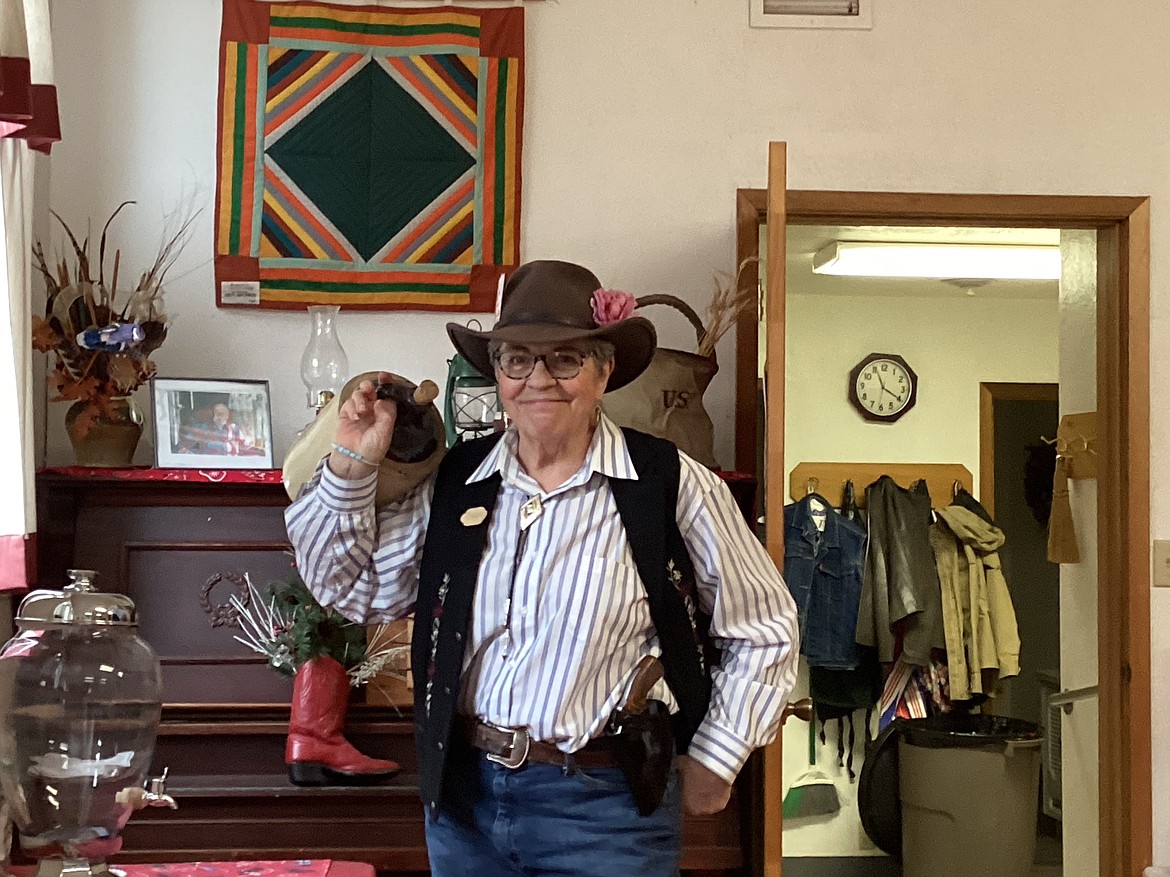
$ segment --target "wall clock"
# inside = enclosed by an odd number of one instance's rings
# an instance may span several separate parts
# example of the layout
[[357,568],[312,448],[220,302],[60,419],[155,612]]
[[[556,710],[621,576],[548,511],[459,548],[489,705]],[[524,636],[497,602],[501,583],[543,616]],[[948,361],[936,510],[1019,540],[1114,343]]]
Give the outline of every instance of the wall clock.
[[885,353],[871,353],[853,368],[849,377],[849,399],[862,416],[869,421],[893,423],[915,406],[918,385],[917,374],[900,355]]

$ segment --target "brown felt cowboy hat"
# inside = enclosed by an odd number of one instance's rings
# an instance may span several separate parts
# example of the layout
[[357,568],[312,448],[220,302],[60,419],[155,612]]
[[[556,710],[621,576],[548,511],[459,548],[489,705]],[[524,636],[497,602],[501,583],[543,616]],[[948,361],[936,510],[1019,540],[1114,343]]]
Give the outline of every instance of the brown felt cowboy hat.
[[[447,332],[457,350],[484,376],[494,380],[494,369],[488,351],[489,342],[496,341],[524,344],[544,344],[588,340],[606,340],[615,346],[614,370],[607,384],[607,391],[616,390],[637,378],[650,363],[657,342],[653,325],[645,318],[625,315],[607,323],[606,307],[598,304],[599,297],[626,295],[603,290],[596,276],[584,267],[563,261],[541,260],[524,264],[508,277],[504,287],[499,319],[490,331],[474,331],[458,323],[447,323]],[[604,324],[599,324],[596,314],[601,314]]]

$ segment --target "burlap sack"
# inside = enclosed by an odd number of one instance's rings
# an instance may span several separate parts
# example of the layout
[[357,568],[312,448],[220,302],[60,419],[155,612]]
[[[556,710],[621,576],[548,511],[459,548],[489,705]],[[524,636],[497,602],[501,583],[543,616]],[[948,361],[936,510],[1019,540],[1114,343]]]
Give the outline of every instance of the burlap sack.
[[[615,423],[672,441],[686,454],[709,468],[719,468],[714,456],[714,426],[703,404],[703,395],[718,370],[714,355],[707,357],[679,350],[659,347],[647,369],[631,383],[604,396],[602,404],[605,412]],[[650,295],[637,298],[637,308],[660,304],[671,306],[683,314],[695,328],[698,345],[707,331],[698,316],[686,302],[671,295]]]

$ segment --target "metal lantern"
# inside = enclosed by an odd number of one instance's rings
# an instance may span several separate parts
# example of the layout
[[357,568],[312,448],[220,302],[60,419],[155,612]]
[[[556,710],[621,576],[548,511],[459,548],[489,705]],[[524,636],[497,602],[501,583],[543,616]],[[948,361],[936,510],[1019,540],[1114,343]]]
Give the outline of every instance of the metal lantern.
[[458,352],[448,363],[449,367],[446,388],[444,408],[444,419],[448,448],[463,440],[478,437],[500,428],[501,418],[497,384],[483,376]]
[[134,603],[124,595],[96,591],[91,570],[69,570],[70,582],[63,590],[37,590],[25,597],[15,617],[19,632],[0,649],[0,791],[11,810],[23,853],[39,859],[38,877],[88,877],[110,873],[104,860],[121,849],[120,832],[133,811],[147,805],[175,806],[162,781],[144,785],[153,755],[161,708],[161,670],[155,653],[138,635]]

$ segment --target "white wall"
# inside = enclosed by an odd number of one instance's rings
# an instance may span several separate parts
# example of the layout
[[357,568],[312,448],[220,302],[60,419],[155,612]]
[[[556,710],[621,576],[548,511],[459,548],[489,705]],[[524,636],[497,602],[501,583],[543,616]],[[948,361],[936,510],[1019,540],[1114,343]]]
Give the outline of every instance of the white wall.
[[[1061,688],[1071,690],[1098,684],[1097,625],[1098,621],[1097,480],[1088,479],[1069,481],[1070,503],[1081,563],[1060,565]],[[1092,231],[1061,232],[1062,276],[1060,287],[1060,411],[1062,415],[1097,410],[1096,333],[1097,322],[1096,237]],[[1091,698],[1075,704],[1072,713],[1061,718],[1064,877],[1089,877],[1098,873],[1099,846],[1098,813],[1099,743],[1097,698]]]
[[[562,0],[527,5],[529,50],[523,231],[525,258],[559,256],[589,263],[607,283],[641,292],[676,291],[695,303],[707,300],[711,272],[733,265],[734,188],[765,185],[767,140],[789,140],[789,184],[795,188],[964,192],[1147,194],[1152,196],[1153,532],[1170,539],[1170,428],[1170,302],[1164,294],[1170,238],[1170,146],[1169,55],[1170,5],[1131,0],[1094,4],[1047,0],[985,0],[977,5],[881,0],[870,33],[750,30],[746,3],[721,0]],[[184,186],[199,187],[207,204],[212,187],[219,0],[54,0],[55,53],[65,141],[53,151],[51,205],[74,221],[97,220],[127,196],[142,202],[120,227],[124,264],[141,264],[156,244],[158,216]],[[207,212],[168,297],[178,320],[158,359],[164,374],[268,378],[273,384],[278,454],[304,418],[296,363],[307,336],[305,321],[292,315],[217,312],[211,284],[211,216]],[[447,346],[438,315],[343,316],[341,328],[354,370],[389,365],[419,377],[443,373]],[[1160,862],[1170,860],[1170,594],[1152,596],[1155,850]],[[709,392],[723,459],[730,461],[733,370],[726,366]],[[61,406],[53,406],[50,460],[68,460],[60,428]],[[729,337],[722,362],[732,361]]]
[[[962,463],[975,475],[979,467],[979,383],[984,382],[1055,382],[1058,369],[1058,304],[1055,294],[1045,299],[1003,299],[965,296],[961,291],[933,283],[931,296],[801,295],[802,286],[791,270],[787,303],[785,473],[801,462],[821,461]],[[849,856],[879,854],[863,833],[856,806],[856,785],[837,764],[836,723],[830,724],[826,744],[818,750],[818,766],[833,778],[843,808],[835,817],[786,822],[783,841],[785,856]],[[916,406],[894,425],[865,422],[848,401],[846,389],[849,370],[868,353],[877,351],[901,354],[919,374],[920,387]],[[784,730],[784,789],[808,769],[807,725],[791,720]],[[856,715],[855,773],[860,773],[864,750],[863,712]],[[802,661],[799,695],[807,694],[807,672]],[[821,487],[829,501],[837,501],[834,488]],[[867,485],[856,484],[859,495]]]

